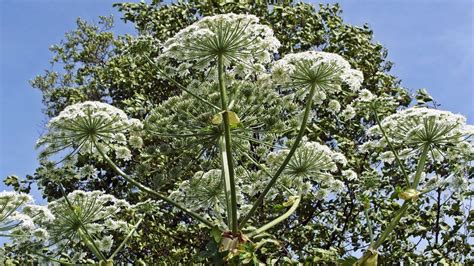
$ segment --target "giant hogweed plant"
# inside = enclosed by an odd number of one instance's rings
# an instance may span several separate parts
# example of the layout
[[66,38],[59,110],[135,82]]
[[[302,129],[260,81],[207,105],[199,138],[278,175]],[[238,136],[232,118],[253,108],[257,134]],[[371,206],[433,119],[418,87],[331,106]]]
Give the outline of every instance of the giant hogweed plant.
[[[144,121],[128,118],[123,111],[105,103],[88,101],[68,106],[48,123],[48,131],[38,142],[42,160],[57,159],[57,163],[68,163],[83,157],[93,157],[96,161],[105,163],[132,186],[154,200],[144,205],[167,204],[189,216],[213,237],[224,260],[231,262],[260,263],[258,254],[267,245],[280,245],[271,234],[273,228],[293,215],[303,198],[322,200],[338,197],[345,187],[343,180],[357,180],[358,176],[334,143],[320,143],[308,140],[309,123],[316,120],[319,110],[324,109],[334,114],[335,119],[345,121],[354,119],[355,109],[367,109],[378,123],[367,131],[367,142],[362,146],[361,153],[380,154],[379,161],[397,164],[403,177],[396,195],[403,204],[377,235],[372,227],[370,202],[364,193],[357,198],[364,207],[370,237],[367,250],[355,265],[375,265],[378,255],[377,251],[411,207],[428,192],[450,186],[456,189],[469,189],[470,184],[464,177],[465,166],[473,159],[472,126],[467,126],[464,117],[440,110],[418,107],[407,108],[382,119],[378,112],[380,105],[391,104],[392,98],[376,98],[367,90],[360,90],[364,76],[339,55],[314,50],[286,55],[280,59],[276,51],[280,45],[270,27],[259,24],[259,19],[251,15],[224,14],[204,18],[179,32],[162,44],[160,56],[148,59],[157,69],[160,78],[172,83],[183,91],[181,95],[170,98],[150,113]],[[143,217],[131,224],[126,221],[114,221],[114,214],[124,211],[135,213],[158,213],[156,208],[133,206],[100,192],[75,191],[48,205],[49,218],[27,223],[38,227],[37,237],[28,237],[28,230],[10,234],[18,241],[18,248],[38,257],[62,263],[88,260],[109,264],[132,236]],[[172,162],[160,157],[148,158],[158,163],[180,168],[172,178],[174,185],[172,191],[161,191],[150,184],[140,183],[136,177],[145,172],[126,173],[117,162],[127,162],[138,156],[149,156],[142,148],[147,136],[156,136],[167,142],[158,151],[183,150]],[[441,180],[435,176],[427,178],[433,172],[429,165],[448,163],[453,171],[448,179]],[[265,200],[279,206],[268,221],[259,221],[258,214]],[[199,168],[192,177],[179,176],[196,163]],[[337,99],[342,97],[353,98],[353,104],[343,107]],[[90,165],[80,170],[91,176],[99,170]],[[25,208],[22,215],[35,217],[35,208]],[[189,80],[190,73],[202,73],[203,79]],[[123,241],[115,244],[111,231]],[[366,172],[377,171],[375,164],[373,169],[365,169]],[[184,85],[177,80],[189,82]],[[268,263],[277,262],[269,258]]]

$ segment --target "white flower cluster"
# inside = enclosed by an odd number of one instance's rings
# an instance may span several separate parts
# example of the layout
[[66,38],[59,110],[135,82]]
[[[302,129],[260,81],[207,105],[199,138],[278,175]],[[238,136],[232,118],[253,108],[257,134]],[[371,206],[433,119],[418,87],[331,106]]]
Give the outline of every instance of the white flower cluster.
[[20,212],[14,213],[14,209],[26,202],[31,202],[29,195],[6,192],[0,193],[0,203],[10,202],[2,205],[14,215],[9,215],[11,220],[21,222],[11,232],[14,243],[20,247],[27,246],[31,250],[38,250],[38,253],[42,253],[47,249],[49,255],[56,256],[66,252],[72,261],[81,261],[87,254],[82,252],[82,248],[76,248],[76,245],[82,245],[86,242],[85,237],[93,240],[94,244],[100,252],[110,252],[114,242],[113,235],[120,233],[127,234],[131,228],[128,222],[120,218],[133,207],[128,202],[119,199],[100,191],[85,192],[80,190],[76,190],[67,196],[51,202],[47,206],[25,205]]
[[24,193],[19,193],[8,191],[4,191],[0,193],[0,228],[14,228],[20,226],[26,228],[33,228],[34,226],[32,219],[28,216],[20,212],[20,209],[26,205],[33,202],[32,196]]
[[[306,194],[312,192],[311,190],[314,186],[313,181],[319,185],[319,191],[315,194],[318,198],[322,198],[330,192],[341,192],[344,188],[344,184],[340,181],[335,179],[333,175],[338,169],[337,164],[346,165],[347,161],[343,154],[333,151],[327,146],[314,142],[303,140],[302,146],[298,147],[295,153],[290,160],[283,173],[279,181],[279,184],[291,190],[296,194]],[[267,163],[274,172],[278,169],[289,152],[289,149],[281,149],[268,155]]]
[[269,63],[272,59],[273,55],[280,46],[280,42],[274,37],[272,29],[267,26],[259,24],[259,19],[253,15],[249,15],[228,13],[214,16],[205,17],[192,25],[181,30],[176,35],[165,42],[163,46],[163,52],[157,60],[167,62],[167,66],[173,60],[179,63],[176,68],[168,68],[169,75],[175,75],[186,76],[193,70],[204,72],[211,69],[211,64],[216,63],[217,55],[222,55],[225,61],[226,66],[233,66],[233,70],[242,74],[249,73],[255,68],[262,69],[262,65]]
[[87,231],[93,238],[95,243],[100,251],[105,252],[109,252],[114,242],[112,235],[118,232],[127,233],[131,228],[128,222],[120,219],[120,213],[124,213],[132,208],[130,204],[124,200],[118,199],[101,191],[96,191],[86,192],[81,190],[77,190],[67,195],[67,200],[63,198],[50,202],[47,207],[56,218],[52,221],[40,223],[41,227],[46,228],[50,235],[51,241],[57,245],[59,249],[65,246],[70,247],[70,243],[75,244],[83,242],[81,235],[85,234],[83,226]]
[[[398,112],[383,119],[381,124],[387,135],[389,141],[397,148],[402,159],[410,158],[419,154],[423,147],[428,147],[429,151],[429,158],[435,161],[442,161],[446,159],[457,161],[462,160],[467,161],[472,160],[474,153],[474,149],[472,141],[474,134],[474,127],[471,125],[466,125],[466,120],[463,116],[444,111],[422,107],[413,107]],[[366,151],[372,148],[387,148],[387,142],[378,126],[374,126],[368,130],[370,136],[376,139],[365,144],[362,148]],[[390,150],[381,154],[380,160],[391,163],[394,159],[394,156]]]
[[54,221],[54,217],[48,209],[43,206],[33,205],[33,200],[30,195],[23,193],[9,192],[5,191],[0,193],[0,231],[8,231],[1,233],[5,235],[11,235],[16,243],[27,241],[45,241],[48,239],[49,235],[45,229],[38,226],[36,222]]
[[23,215],[31,218],[30,223],[26,226],[21,226],[12,230],[14,242],[18,243],[29,242],[33,242],[42,243],[49,240],[50,235],[47,229],[41,225],[48,223],[54,223],[55,217],[48,208],[44,206],[34,205],[26,205],[22,211]]
[[[94,101],[87,101],[66,107],[58,116],[50,120],[47,126],[48,132],[37,141],[37,147],[44,147],[40,155],[41,158],[47,158],[52,155],[70,150],[69,156],[79,153],[84,154],[98,155],[96,145],[99,145],[105,152],[114,151],[117,158],[125,160],[130,160],[132,155],[130,150],[127,147],[127,142],[134,148],[140,148],[143,143],[140,136],[143,125],[138,119],[129,119],[123,111],[108,104]],[[126,135],[127,133],[131,135],[128,141]]]
[[356,111],[354,107],[350,105],[347,105],[345,109],[341,111],[341,113],[339,115],[341,119],[345,121],[350,120],[355,117],[356,113]]
[[[347,85],[350,90],[355,91],[359,90],[363,81],[363,75],[361,71],[353,69],[347,61],[339,55],[331,53],[314,51],[309,51],[289,54],[274,63],[272,67],[272,76],[275,82],[282,85],[307,86],[311,84],[315,79],[320,83],[322,78],[330,79],[328,84],[323,84],[324,91],[318,91],[316,101],[321,102],[326,98],[326,94],[338,92],[341,88],[338,83],[342,80],[342,83]],[[322,66],[331,67],[336,71],[336,77],[333,79],[331,73],[321,73]]]

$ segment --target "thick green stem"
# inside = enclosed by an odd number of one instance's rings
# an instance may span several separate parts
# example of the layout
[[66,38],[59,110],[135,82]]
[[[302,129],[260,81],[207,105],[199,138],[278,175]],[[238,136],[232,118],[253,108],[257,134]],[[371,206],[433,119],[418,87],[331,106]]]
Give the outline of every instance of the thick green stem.
[[231,137],[229,117],[227,101],[227,94],[225,86],[224,68],[224,64],[222,55],[218,55],[218,81],[220,93],[222,113],[223,119],[224,139],[225,143],[225,153],[228,173],[223,174],[228,177],[228,183],[230,187],[230,197],[231,213],[231,217],[227,217],[231,220],[231,229],[233,233],[237,233],[238,229],[237,212],[237,202],[235,180],[234,165],[232,155]]
[[228,165],[226,160],[227,156],[225,141],[223,136],[221,136],[219,142],[220,151],[222,166],[222,177],[224,181],[225,196],[226,202],[227,222],[229,230],[231,227],[232,229],[232,208],[230,196],[231,194],[229,171]]
[[356,262],[356,265],[363,265],[366,260],[373,255],[373,251],[376,251],[383,243],[389,235],[394,229],[396,227],[400,220],[404,215],[411,204],[411,201],[405,201],[402,206],[397,212],[395,216],[390,223],[385,229],[380,236],[377,241],[370,246],[369,250],[365,252],[363,256]]
[[248,234],[247,233],[248,237],[252,237],[266,231],[267,230],[280,223],[285,220],[294,213],[299,205],[301,198],[299,195],[294,201],[290,209],[282,215],[278,217],[272,221],[259,228],[252,232]]
[[251,209],[240,223],[239,228],[242,229],[253,215],[258,207],[263,203],[265,197],[276,182],[278,178],[282,173],[286,167],[295,152],[301,141],[304,135],[307,123],[308,118],[312,107],[313,98],[315,93],[316,87],[315,85],[312,85],[309,93],[308,98],[303,116],[303,119],[297,136],[293,145],[285,159],[279,168],[260,195],[256,201],[253,205]]
[[423,147],[423,149],[419,160],[417,166],[413,183],[412,188],[416,190],[420,181],[421,177],[421,175],[425,167],[425,162],[426,164],[427,157],[429,150],[429,145],[427,144],[426,143]]
[[135,186],[142,191],[147,193],[155,197],[168,203],[181,210],[187,214],[201,222],[210,228],[213,228],[214,226],[212,223],[199,214],[187,209],[187,208],[171,199],[163,195],[140,183],[133,178],[122,171],[102,150],[95,142],[95,146],[99,152],[109,165],[115,172],[121,176],[126,180],[131,183]]
[[373,232],[372,225],[367,208],[364,208],[364,214],[367,221],[368,231],[369,229],[370,245],[372,246],[374,243],[374,237]]
[[411,204],[411,201],[405,201],[402,206],[397,212],[395,216],[387,227],[383,232],[375,243],[374,242],[373,248],[376,249],[382,245],[382,244],[388,236],[394,229],[404,215]]

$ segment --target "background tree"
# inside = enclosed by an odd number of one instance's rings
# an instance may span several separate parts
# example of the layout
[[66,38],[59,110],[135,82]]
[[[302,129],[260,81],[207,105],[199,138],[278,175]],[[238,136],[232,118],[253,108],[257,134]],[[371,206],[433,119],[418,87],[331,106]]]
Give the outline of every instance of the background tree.
[[[364,88],[379,96],[392,97],[398,105],[384,106],[379,116],[391,115],[399,106],[407,106],[411,101],[409,94],[401,87],[397,78],[389,74],[391,63],[386,60],[387,50],[372,41],[372,32],[367,26],[357,27],[342,22],[339,5],[314,7],[310,4],[287,2],[275,5],[263,3],[240,4],[236,3],[201,3],[197,1],[164,5],[159,0],[151,3],[124,3],[116,5],[123,14],[124,20],[135,24],[138,34],[114,37],[111,31],[112,18],[102,17],[98,26],[78,20],[78,28],[67,34],[63,42],[50,48],[54,54],[52,62],[57,71],[48,71],[32,80],[32,85],[42,91],[46,114],[50,117],[55,116],[68,105],[87,100],[98,100],[108,102],[126,111],[131,117],[144,118],[156,106],[178,92],[174,84],[160,80],[157,72],[148,59],[159,55],[159,44],[202,16],[229,12],[254,14],[261,18],[262,23],[270,25],[282,44],[279,54],[316,49],[340,54],[364,73]],[[315,259],[327,257],[333,260],[332,254],[345,255],[349,251],[361,250],[368,241],[368,233],[363,218],[363,208],[357,196],[368,190],[372,191],[370,198],[374,210],[370,213],[374,221],[386,221],[399,205],[383,198],[397,190],[392,184],[399,183],[402,176],[395,164],[387,163],[381,166],[385,179],[378,174],[366,172],[373,158],[356,150],[365,139],[365,130],[376,123],[370,112],[358,112],[353,119],[362,123],[335,121],[327,109],[316,109],[318,116],[308,128],[310,138],[336,147],[347,156],[350,166],[358,170],[359,180],[345,180],[346,190],[345,196],[327,201],[304,201],[295,215],[274,232],[286,251],[293,250],[300,258]],[[445,200],[441,192],[436,192],[420,204],[419,213],[404,219],[389,243],[384,248],[384,253],[388,258],[397,260],[401,257],[421,259],[409,237],[428,242],[425,257],[456,259],[469,254],[471,248],[467,241],[469,230],[465,225],[472,221],[472,214],[466,219],[462,196],[448,196]],[[201,260],[209,240],[193,226],[177,226],[184,222],[190,222],[187,218],[173,213],[170,208],[162,211],[162,215],[146,219],[139,238],[130,247],[123,259],[142,258],[146,261],[173,260]],[[84,159],[59,168],[45,162],[27,182],[37,182],[49,200],[61,197],[58,181],[69,191],[76,189],[100,189],[135,203],[142,195],[131,191],[126,182],[102,165],[103,170],[92,178],[79,171],[92,162]],[[138,170],[142,183],[152,184],[155,189],[165,191],[172,189],[177,178],[189,178],[197,169],[197,162],[182,151],[170,149],[166,139],[154,138],[145,139],[145,153],[139,160],[125,163],[121,167]],[[429,97],[419,94],[418,104],[430,103]],[[349,104],[353,98],[349,95],[338,100],[343,105]],[[303,230],[292,230],[295,221],[303,225]],[[273,206],[264,206],[266,214]],[[438,171],[444,172],[441,164]],[[261,216],[262,222],[268,218]],[[452,224],[445,222],[454,219]]]

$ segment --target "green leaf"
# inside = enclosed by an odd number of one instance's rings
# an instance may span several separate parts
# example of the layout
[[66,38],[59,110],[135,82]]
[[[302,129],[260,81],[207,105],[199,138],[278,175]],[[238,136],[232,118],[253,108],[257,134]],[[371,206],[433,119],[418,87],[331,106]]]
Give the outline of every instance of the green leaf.
[[14,175],[11,175],[6,178],[5,179],[4,181],[5,185],[9,186],[18,187],[19,185],[19,180],[18,182],[19,177]]
[[220,243],[221,239],[222,239],[222,235],[220,230],[216,227],[213,227],[210,232],[213,238],[216,243]]
[[429,94],[426,89],[423,88],[416,91],[415,97],[417,101],[417,105],[423,105],[427,103],[428,102],[433,102],[433,99]]

